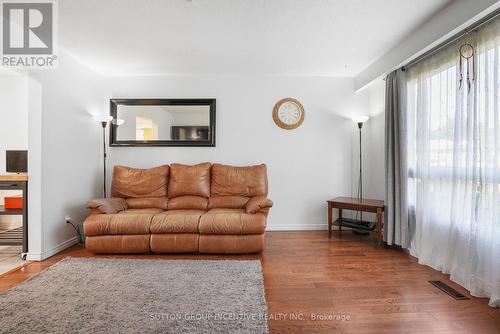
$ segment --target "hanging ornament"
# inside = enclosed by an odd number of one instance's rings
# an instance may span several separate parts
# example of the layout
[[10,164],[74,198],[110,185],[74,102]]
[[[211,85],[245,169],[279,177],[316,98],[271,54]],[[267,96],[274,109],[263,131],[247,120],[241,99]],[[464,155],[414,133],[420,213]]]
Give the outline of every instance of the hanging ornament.
[[474,61],[475,55],[474,48],[468,41],[468,31],[465,34],[465,42],[460,46],[459,51],[459,57],[460,55],[459,64],[459,86],[458,90],[460,90],[462,86],[464,78],[464,71],[463,67],[465,63],[466,69],[465,67],[466,73],[466,80],[468,88],[468,93],[470,93],[471,86],[475,79],[474,66]]

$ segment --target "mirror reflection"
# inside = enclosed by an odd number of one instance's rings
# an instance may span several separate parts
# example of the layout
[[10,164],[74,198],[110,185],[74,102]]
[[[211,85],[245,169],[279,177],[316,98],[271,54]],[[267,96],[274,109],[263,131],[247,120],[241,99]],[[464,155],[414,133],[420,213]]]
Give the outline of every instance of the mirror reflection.
[[118,106],[117,119],[124,121],[119,127],[117,134],[117,140],[138,140],[142,141],[167,140],[208,140],[208,134],[210,118],[210,106],[128,106],[122,105]]

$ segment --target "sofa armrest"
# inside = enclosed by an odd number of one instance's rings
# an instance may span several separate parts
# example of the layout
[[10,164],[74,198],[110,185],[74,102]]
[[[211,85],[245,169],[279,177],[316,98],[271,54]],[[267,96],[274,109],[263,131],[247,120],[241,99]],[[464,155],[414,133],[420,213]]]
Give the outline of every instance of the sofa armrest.
[[106,198],[102,199],[94,199],[88,202],[87,203],[87,207],[93,211],[97,210],[103,213],[108,214],[113,214],[127,209],[128,207],[127,203],[126,203],[125,199],[121,198]]
[[246,207],[246,212],[249,213],[256,213],[264,209],[269,208],[273,206],[273,202],[271,200],[264,196],[256,196],[254,197],[253,197],[247,202]]

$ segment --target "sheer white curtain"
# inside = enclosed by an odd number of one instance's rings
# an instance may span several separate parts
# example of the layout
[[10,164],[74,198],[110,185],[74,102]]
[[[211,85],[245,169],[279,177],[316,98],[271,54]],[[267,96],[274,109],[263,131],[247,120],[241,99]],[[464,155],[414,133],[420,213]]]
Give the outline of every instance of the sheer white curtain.
[[500,86],[500,19],[470,34],[469,41],[475,48],[475,79],[468,91],[466,65],[462,66],[464,80],[459,90],[459,77],[460,71],[458,50],[463,40],[452,45],[409,68],[407,76],[408,101],[408,168],[409,212],[413,228],[410,252],[419,259],[419,263],[425,264],[450,275],[451,279],[468,289],[473,296],[490,298],[490,306],[500,306]]

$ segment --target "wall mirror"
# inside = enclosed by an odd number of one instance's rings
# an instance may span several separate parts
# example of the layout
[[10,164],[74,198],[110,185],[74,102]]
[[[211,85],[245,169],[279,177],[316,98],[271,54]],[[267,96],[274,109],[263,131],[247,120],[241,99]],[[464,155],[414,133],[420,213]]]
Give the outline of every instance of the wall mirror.
[[110,134],[110,146],[215,146],[215,131],[216,99],[110,99],[110,106],[112,119]]

